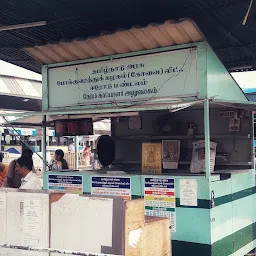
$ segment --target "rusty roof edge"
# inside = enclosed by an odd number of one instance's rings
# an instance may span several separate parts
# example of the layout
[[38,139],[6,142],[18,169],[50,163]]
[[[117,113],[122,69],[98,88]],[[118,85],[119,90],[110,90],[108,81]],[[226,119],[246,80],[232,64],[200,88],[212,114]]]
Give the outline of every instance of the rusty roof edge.
[[189,18],[182,18],[178,20],[167,20],[161,23],[150,23],[145,26],[133,26],[129,28],[125,29],[126,28],[120,28],[113,31],[104,31],[100,33],[96,36],[85,37],[85,38],[80,37],[70,40],[62,40],[57,42],[39,45],[35,45],[31,47],[27,47],[23,48],[24,52],[33,58],[34,59],[36,58],[28,52],[29,49],[33,49],[36,47],[44,46],[57,45],[63,43],[71,43],[77,41],[83,41],[95,39],[99,38],[106,35],[112,35],[116,33],[124,31],[128,31],[132,29],[141,29],[146,28],[151,25],[158,26],[168,22],[171,24],[179,24],[182,22],[187,21],[191,22],[202,36],[202,38],[203,40],[200,41],[204,41],[207,39],[201,30],[197,25],[194,20],[193,20]]
[[209,42],[208,41],[205,35],[202,31],[198,26],[197,24],[194,20],[190,18],[184,18],[186,17],[179,19],[178,22],[189,21],[190,21],[202,36],[203,40],[201,41],[205,41]]

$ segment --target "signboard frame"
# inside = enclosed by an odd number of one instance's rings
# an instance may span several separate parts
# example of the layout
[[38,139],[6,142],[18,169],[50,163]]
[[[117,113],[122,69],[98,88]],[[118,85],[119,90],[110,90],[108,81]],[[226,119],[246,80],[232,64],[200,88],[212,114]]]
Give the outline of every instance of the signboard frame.
[[[58,69],[71,68],[76,74],[78,66],[90,64],[87,66],[96,65],[103,66],[107,63],[114,63],[128,60],[126,59],[138,60],[141,58],[148,58],[160,55],[165,56],[169,54],[170,55],[186,51],[191,51],[191,58],[188,57],[188,64],[185,58],[184,62],[189,65],[188,66],[189,73],[194,74],[194,78],[191,79],[190,75],[184,74],[185,79],[179,87],[174,81],[174,85],[170,88],[167,88],[167,93],[166,90],[160,93],[164,95],[160,96],[158,91],[147,97],[128,99],[123,97],[121,100],[114,99],[114,104],[121,103],[119,104],[130,102],[137,102],[145,100],[145,102],[148,100],[154,99],[154,105],[158,100],[169,99],[175,97],[182,97],[199,96],[198,70],[198,43],[193,44],[165,47],[157,49],[148,50],[137,52],[133,52],[125,54],[119,54],[112,56],[106,56],[104,57],[65,63],[51,64],[43,66],[43,96],[43,110],[56,110],[64,107],[72,109],[96,109],[104,104],[110,104],[113,108],[113,99],[99,102],[95,101],[90,102],[84,101],[71,104],[64,99],[61,103],[54,102],[56,98],[51,91],[51,82],[52,84],[51,72]],[[183,88],[188,81],[191,87],[191,81],[194,81],[194,86],[192,92],[186,88],[181,90],[178,88]],[[79,78],[84,79],[88,76],[84,75]],[[145,90],[153,90],[153,87],[147,88]],[[175,78],[176,74],[170,76],[167,80],[171,77]],[[149,62],[151,67],[154,61]],[[68,79],[65,84],[68,84],[70,80]],[[70,94],[65,92],[64,95],[68,95]],[[167,66],[171,69],[171,64]],[[73,79],[75,82],[77,75]],[[85,106],[90,103],[91,106]],[[88,91],[87,87],[85,91]]]

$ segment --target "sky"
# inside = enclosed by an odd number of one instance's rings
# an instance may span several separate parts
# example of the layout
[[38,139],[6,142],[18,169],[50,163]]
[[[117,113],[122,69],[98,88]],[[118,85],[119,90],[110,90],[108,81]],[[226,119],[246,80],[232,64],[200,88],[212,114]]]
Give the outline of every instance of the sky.
[[30,79],[38,80],[42,80],[42,76],[41,75],[31,71],[25,69],[14,65],[0,60],[0,75],[6,75],[13,76]]
[[[15,75],[15,76],[29,79],[42,80],[42,76],[39,74],[25,69],[3,61],[0,61],[0,75]],[[240,72],[232,73],[232,75],[242,89],[252,88],[256,88],[256,71],[250,71],[246,72]]]
[[249,71],[247,72],[237,72],[232,74],[232,75],[236,81],[242,89],[255,88],[256,88],[256,71]]

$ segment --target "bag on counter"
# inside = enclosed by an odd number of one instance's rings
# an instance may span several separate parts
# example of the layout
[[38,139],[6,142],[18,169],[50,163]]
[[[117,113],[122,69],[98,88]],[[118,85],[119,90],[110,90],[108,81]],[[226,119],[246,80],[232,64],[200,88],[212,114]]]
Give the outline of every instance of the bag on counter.
[[[205,172],[205,142],[204,140],[200,140],[200,141],[193,142],[192,161],[191,159],[190,171],[193,173],[198,173]],[[215,163],[216,151],[217,143],[211,142],[210,143],[210,171],[212,172],[214,171]]]

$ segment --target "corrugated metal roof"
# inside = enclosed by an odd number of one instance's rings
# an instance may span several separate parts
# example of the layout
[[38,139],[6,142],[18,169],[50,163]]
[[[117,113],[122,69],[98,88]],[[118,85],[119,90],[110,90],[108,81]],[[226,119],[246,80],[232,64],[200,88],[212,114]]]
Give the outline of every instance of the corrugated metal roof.
[[15,96],[31,98],[40,99],[42,98],[42,83],[39,81],[15,77],[10,76],[0,75],[0,94],[5,95]]
[[90,37],[99,35],[103,31],[115,31],[119,28],[129,29],[133,26],[145,26],[150,23],[160,23],[166,20],[172,19],[177,20],[184,16],[193,19],[205,35],[210,44],[228,70],[256,70],[256,30],[255,9],[256,1],[253,1],[253,5],[246,25],[241,24],[244,18],[250,4],[251,0],[160,0],[156,1],[142,0],[131,0],[127,1],[113,0],[106,2],[106,0],[97,0],[91,1],[77,0],[73,1],[67,0],[1,0],[1,9],[0,22],[1,26],[14,25],[39,21],[48,21],[46,26],[8,31],[2,31],[0,38],[0,59],[13,63],[40,73],[41,71],[41,63],[28,55],[23,49],[27,47],[33,47],[37,45],[44,45],[62,42],[69,42],[78,38],[84,40]]
[[246,95],[249,101],[253,101],[256,102],[256,94],[254,93],[246,93]]
[[139,28],[132,28],[128,30],[118,31],[112,34],[105,34],[95,38],[91,38],[82,41],[76,40],[69,43],[63,43],[51,44],[27,48],[24,50],[32,57],[43,64],[57,63],[104,56],[151,49],[175,45],[204,41],[204,36],[193,21],[187,19],[179,22],[167,21],[162,24],[155,25],[151,24],[145,27]]
[[[35,116],[31,117],[19,118],[12,116],[6,116],[6,120],[12,124],[10,125],[15,125],[15,124],[20,126],[24,125],[25,126],[31,126],[31,127],[35,125],[37,126],[41,126],[42,120],[42,116]],[[103,119],[105,120],[97,121],[93,122],[93,128],[95,133],[99,132],[100,133],[105,133],[103,132],[109,133],[111,130],[111,123],[109,119]],[[7,115],[11,113],[21,113],[21,117],[22,115],[22,113],[21,112],[13,111],[0,110],[0,114],[5,114]],[[0,125],[2,125],[6,124],[6,123],[5,119],[1,116],[0,117]],[[54,117],[47,116],[47,122],[52,122],[54,119]]]
[[[5,118],[1,116],[0,117],[0,124],[2,124],[6,123],[5,119],[9,122],[13,121],[18,118],[16,117],[10,116],[6,116]],[[21,113],[23,113],[19,111],[15,111],[11,110],[13,111],[4,110],[0,109],[0,114],[5,114],[7,115],[13,113],[18,113],[16,114]]]

